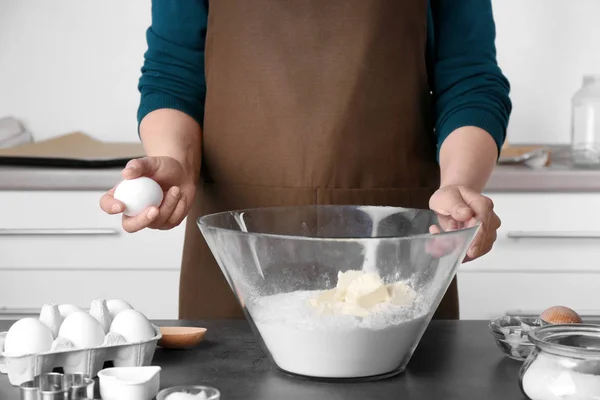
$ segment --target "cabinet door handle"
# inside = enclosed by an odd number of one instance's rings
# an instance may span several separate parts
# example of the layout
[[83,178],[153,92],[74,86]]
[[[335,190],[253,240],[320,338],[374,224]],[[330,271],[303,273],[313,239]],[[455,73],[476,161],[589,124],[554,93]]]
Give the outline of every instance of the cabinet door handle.
[[[21,315],[39,315],[42,307],[38,308],[22,308],[0,307],[0,317],[4,316]],[[89,312],[89,308],[76,306],[82,311]]]
[[506,236],[510,239],[600,239],[600,232],[596,231],[527,231],[509,231]]
[[0,229],[0,236],[82,236],[114,236],[119,235],[119,231],[112,228],[82,228],[84,229],[76,228],[37,228],[35,229]]

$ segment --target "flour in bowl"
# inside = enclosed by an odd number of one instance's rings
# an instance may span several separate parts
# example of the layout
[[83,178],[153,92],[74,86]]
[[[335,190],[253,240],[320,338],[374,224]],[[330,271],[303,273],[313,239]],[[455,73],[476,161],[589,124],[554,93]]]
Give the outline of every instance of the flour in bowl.
[[283,370],[297,374],[325,378],[352,378],[372,376],[388,373],[405,366],[428,323],[427,306],[416,292],[403,282],[386,285],[377,277],[357,270],[339,274],[337,288],[327,291],[298,291],[259,298],[250,307],[251,314],[265,344],[277,365]]

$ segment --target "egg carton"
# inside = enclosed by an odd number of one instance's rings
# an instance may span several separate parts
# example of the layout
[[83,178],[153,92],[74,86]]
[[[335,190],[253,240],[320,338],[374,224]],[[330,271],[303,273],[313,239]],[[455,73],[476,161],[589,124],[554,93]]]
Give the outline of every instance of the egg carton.
[[162,336],[160,330],[156,325],[152,324],[156,334],[153,338],[146,341],[132,343],[109,345],[91,348],[54,351],[28,355],[14,356],[4,354],[4,343],[7,332],[0,332],[0,373],[8,374],[9,382],[14,386],[18,386],[23,383],[32,380],[39,375],[51,372],[57,368],[62,368],[64,373],[82,373],[94,378],[103,367],[106,362],[112,362],[115,367],[147,366],[151,364],[158,342]]

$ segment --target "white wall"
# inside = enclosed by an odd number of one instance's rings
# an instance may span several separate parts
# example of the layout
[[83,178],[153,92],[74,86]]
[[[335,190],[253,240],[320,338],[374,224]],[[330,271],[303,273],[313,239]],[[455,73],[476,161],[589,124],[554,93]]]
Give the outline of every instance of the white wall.
[[581,85],[582,75],[590,73],[600,74],[600,25],[597,20],[600,13],[600,0],[493,0],[497,29],[498,61],[511,82],[512,88],[513,112],[509,127],[508,140],[512,143],[570,143],[570,101],[573,94]]
[[146,47],[145,32],[150,23],[150,0],[53,0],[49,1],[31,0],[0,0],[0,116],[11,115],[24,121],[37,140],[76,130],[80,130],[102,139],[120,141],[137,141],[136,111],[139,99],[137,84]]
[[[136,140],[136,111],[139,98],[136,87],[145,47],[145,31],[150,21],[150,0],[54,0],[50,1],[28,0],[0,0],[0,116],[12,115],[23,120],[38,140],[78,129],[106,140]],[[600,73],[600,24],[596,23],[600,10],[600,0],[493,0],[498,32],[497,44],[501,66],[511,81],[514,109],[509,130],[509,141],[516,143],[538,142],[545,143],[569,143],[570,99],[579,86],[583,73]]]

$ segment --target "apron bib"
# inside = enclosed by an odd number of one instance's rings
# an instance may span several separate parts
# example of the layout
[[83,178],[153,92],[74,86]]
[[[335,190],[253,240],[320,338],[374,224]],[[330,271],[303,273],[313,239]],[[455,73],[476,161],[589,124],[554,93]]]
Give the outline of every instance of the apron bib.
[[[242,310],[196,225],[197,217],[211,213],[243,208],[324,204],[380,205],[427,208],[430,197],[439,186],[439,170],[430,114],[430,100],[425,55],[427,32],[427,0],[399,1],[373,0],[219,0],[210,2],[206,46],[206,74],[207,90],[203,136],[202,178],[194,206],[188,216],[181,274],[179,313],[181,319],[244,318]],[[437,311],[435,318],[458,318],[457,286],[454,280]]]

